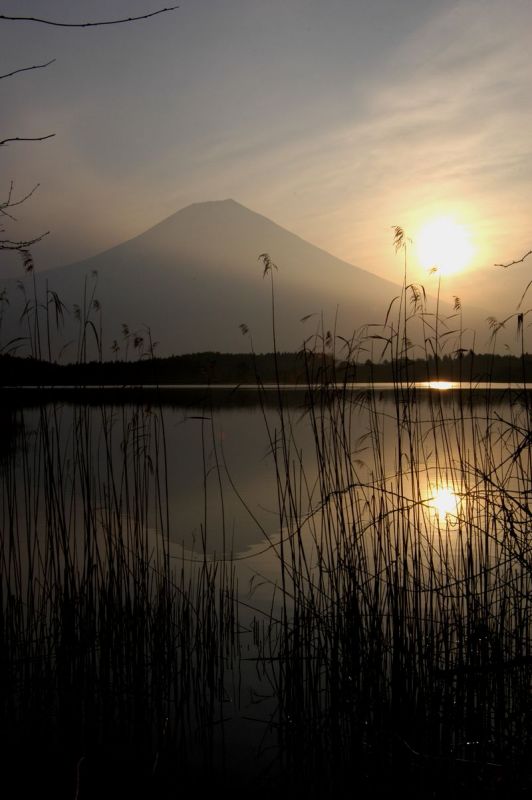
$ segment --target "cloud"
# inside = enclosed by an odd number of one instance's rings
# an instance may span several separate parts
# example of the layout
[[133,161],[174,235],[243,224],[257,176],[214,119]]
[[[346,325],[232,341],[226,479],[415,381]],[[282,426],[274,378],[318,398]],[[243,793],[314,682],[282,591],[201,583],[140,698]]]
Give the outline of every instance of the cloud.
[[[324,208],[336,207],[335,198],[348,203],[349,211],[338,206],[337,235],[340,246],[328,245],[337,254],[384,273],[383,262],[392,260],[374,240],[401,216],[412,221],[435,206],[454,208],[468,214],[478,227],[488,216],[491,228],[479,253],[479,263],[491,263],[501,248],[506,251],[524,246],[530,236],[528,205],[523,202],[532,178],[532,148],[530,142],[532,115],[529,88],[532,83],[532,66],[528,58],[528,32],[532,25],[532,8],[521,3],[470,2],[441,13],[416,31],[394,52],[363,113],[342,129],[323,136],[305,170],[293,178],[298,187],[313,185]],[[349,236],[344,230],[350,215],[353,234]],[[295,154],[298,172],[302,161]],[[373,238],[367,234],[368,225],[374,232]],[[314,236],[319,228],[314,217]],[[328,246],[324,234],[321,243]]]
[[[129,128],[123,128],[124,146],[109,169],[117,143],[106,142],[105,129],[97,136],[101,148],[109,147],[100,161],[93,141],[78,135],[84,118],[97,114],[97,97],[83,109],[84,97],[62,109],[55,105],[47,118],[44,103],[31,119],[33,129],[57,129],[58,139],[44,152],[10,155],[14,175],[31,174],[42,183],[47,202],[42,224],[55,230],[55,249],[50,241],[48,263],[89,254],[138,233],[190,202],[231,196],[345,259],[389,277],[396,266],[391,246],[390,225],[408,225],[439,208],[454,209],[476,227],[482,239],[478,265],[502,260],[529,244],[529,197],[532,167],[530,138],[532,67],[529,61],[528,33],[532,26],[532,6],[519,0],[466,0],[436,3],[419,19],[413,14],[395,39],[372,28],[377,55],[368,59],[365,71],[357,61],[348,62],[345,38],[342,60],[329,72],[339,83],[327,85],[325,57],[335,59],[335,19],[329,16],[329,46],[320,44],[320,58],[303,87],[303,66],[293,53],[298,79],[291,88],[289,71],[282,91],[276,95],[275,86],[263,86],[274,113],[258,113],[264,80],[253,61],[253,47],[248,43],[242,63],[235,49],[231,70],[247,71],[245,80],[228,90],[221,120],[216,106],[208,106],[214,90],[208,83],[194,96],[194,72],[186,73],[183,60],[180,85],[188,87],[184,96],[165,88],[165,113],[157,120],[155,96],[145,105],[151,117],[143,132],[161,129],[160,135],[128,145]],[[320,28],[313,31],[313,45],[317,46]],[[256,92],[250,106],[245,92]],[[38,223],[37,206],[30,221]],[[322,80],[311,83],[319,71]],[[276,82],[283,72],[275,69]]]

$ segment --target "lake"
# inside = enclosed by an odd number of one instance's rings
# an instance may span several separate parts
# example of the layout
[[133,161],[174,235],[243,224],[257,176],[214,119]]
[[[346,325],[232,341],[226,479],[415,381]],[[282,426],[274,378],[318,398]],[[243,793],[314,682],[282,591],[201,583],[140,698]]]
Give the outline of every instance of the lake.
[[[194,783],[198,770],[248,786],[262,774],[265,791],[307,769],[313,789],[345,782],[364,761],[368,781],[391,781],[398,762],[409,767],[403,781],[428,780],[426,764],[496,764],[496,774],[519,758],[529,739],[521,709],[530,668],[530,477],[529,394],[517,386],[440,387],[375,385],[276,390],[175,388],[118,405],[105,393],[90,397],[91,404],[59,400],[38,407],[27,392],[24,411],[4,405],[2,453],[2,577],[7,684],[16,699],[4,706],[4,721],[21,747],[52,737],[61,763],[113,763],[118,735],[128,756],[142,751],[142,772],[171,783],[178,761],[181,779]],[[138,743],[130,730],[132,723],[142,731]]]

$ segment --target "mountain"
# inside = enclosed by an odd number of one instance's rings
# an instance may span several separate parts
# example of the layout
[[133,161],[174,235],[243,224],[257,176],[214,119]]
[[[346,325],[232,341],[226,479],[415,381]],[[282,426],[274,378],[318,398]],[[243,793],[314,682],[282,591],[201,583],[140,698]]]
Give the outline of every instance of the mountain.
[[[76,303],[83,310],[94,296],[101,306],[104,358],[111,358],[110,345],[116,338],[122,358],[127,347],[131,358],[134,354],[133,335],[126,343],[121,324],[147,338],[146,327],[160,344],[156,353],[164,355],[213,350],[224,352],[248,352],[251,338],[256,352],[272,351],[272,307],[269,275],[264,280],[261,253],[268,253],[279,269],[273,271],[275,299],[275,324],[278,350],[294,350],[323,326],[348,338],[363,324],[383,322],[390,302],[400,293],[400,286],[337,258],[232,200],[199,203],[186,207],[140,235],[87,260],[34,275],[42,303],[47,289],[55,291],[69,311],[63,336],[73,341],[65,357],[75,359],[79,325],[72,311]],[[17,333],[14,326],[21,312],[14,303],[6,308],[2,331],[2,343]],[[100,328],[100,310],[91,308],[87,336],[92,342]],[[13,281],[7,283],[10,298],[18,294]],[[33,274],[26,279],[30,296],[32,291]],[[242,335],[241,323],[249,327],[249,336]],[[48,305],[53,322],[53,304]]]

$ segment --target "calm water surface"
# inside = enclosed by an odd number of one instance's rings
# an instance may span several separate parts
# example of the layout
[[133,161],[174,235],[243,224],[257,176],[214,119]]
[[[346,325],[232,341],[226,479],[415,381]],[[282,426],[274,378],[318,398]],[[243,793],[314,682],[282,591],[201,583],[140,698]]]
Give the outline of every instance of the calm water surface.
[[[345,438],[340,447],[342,459],[348,451],[350,474],[337,462],[334,479],[339,490],[356,480],[368,499],[375,487],[395,492],[398,469],[405,475],[402,485],[405,495],[420,495],[427,503],[427,514],[434,516],[434,496],[451,492],[467,493],[462,468],[475,462],[479,445],[492,448],[496,457],[505,458],[515,442],[501,439],[501,421],[511,416],[510,398],[525,408],[516,387],[481,385],[461,391],[445,382],[438,391],[418,383],[415,403],[408,407],[396,398],[390,384],[354,387],[340,413],[343,419],[333,418],[315,398],[311,414],[306,393],[294,387],[285,387],[280,414],[276,390],[270,390],[259,404],[255,390],[220,387],[209,393],[198,387],[162,390],[171,403],[147,412],[146,404],[85,408],[80,422],[80,405],[65,403],[54,409],[27,408],[18,418],[18,441],[38,442],[44,418],[57,429],[56,454],[65,469],[65,485],[72,479],[72,493],[77,492],[69,465],[75,462],[74,448],[84,439],[85,456],[92,466],[96,483],[106,483],[106,467],[111,459],[116,481],[121,484],[136,451],[160,464],[159,482],[166,497],[169,526],[164,533],[176,558],[186,553],[187,558],[220,557],[254,565],[254,554],[262,553],[287,525],[286,513],[280,516],[279,507],[287,470],[297,491],[291,511],[302,520],[322,504],[323,465],[315,442],[331,452],[333,439]],[[442,516],[451,525],[456,506],[444,496]],[[37,472],[34,481],[44,480],[37,450],[33,457]],[[157,540],[157,520],[148,519]],[[97,500],[100,507],[106,504],[105,490]],[[9,450],[9,437],[4,438],[4,449]]]
[[[355,388],[332,406],[317,392],[311,402],[303,390],[269,391],[259,401],[252,390],[168,391],[162,408],[149,404],[101,405],[101,394],[90,406],[65,402],[2,412],[2,526],[16,532],[18,547],[4,540],[3,575],[21,590],[28,575],[26,559],[32,559],[34,582],[48,546],[40,530],[67,530],[76,565],[82,570],[87,529],[105,554],[106,526],[112,515],[119,520],[112,530],[132,547],[140,540],[147,559],[166,551],[179,574],[196,564],[222,562],[234,570],[240,606],[240,624],[250,637],[254,618],[275,616],[280,606],[281,541],[287,553],[294,544],[304,556],[310,586],[322,551],[330,548],[329,564],[342,563],[356,550],[358,566],[366,571],[353,577],[362,587],[390,580],[399,561],[404,580],[415,579],[419,614],[439,617],[431,597],[460,608],[459,582],[480,563],[485,575],[482,588],[497,615],[500,588],[519,582],[519,596],[527,597],[528,584],[518,561],[507,558],[514,541],[498,540],[497,513],[516,498],[512,537],[522,529],[519,513],[526,513],[529,483],[522,442],[528,427],[528,395],[503,387],[459,391],[448,385],[435,389],[423,385],[407,397],[385,386]],[[237,671],[227,670],[219,716],[227,721],[222,731],[238,769],[244,769],[247,752],[275,745],[276,733],[267,721],[275,715],[276,699],[268,681],[261,681],[250,644],[250,659],[242,658]]]

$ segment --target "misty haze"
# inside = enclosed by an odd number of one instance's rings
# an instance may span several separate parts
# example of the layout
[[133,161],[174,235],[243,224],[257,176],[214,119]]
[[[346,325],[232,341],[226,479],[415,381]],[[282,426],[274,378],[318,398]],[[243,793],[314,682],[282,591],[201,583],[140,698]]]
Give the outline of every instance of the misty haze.
[[[85,309],[86,317],[102,324],[104,357],[111,358],[111,344],[115,339],[123,346],[121,324],[148,340],[148,328],[154,341],[158,341],[157,356],[201,351],[250,352],[250,340],[243,337],[239,325],[248,326],[255,352],[270,352],[273,346],[270,290],[264,280],[259,254],[267,253],[278,268],[275,273],[277,345],[283,351],[296,351],[316,334],[332,331],[348,340],[371,325],[370,333],[384,324],[390,303],[401,294],[401,286],[340,260],[232,200],[192,204],[142,234],[86,261],[31,275],[26,281],[30,291],[34,280],[43,303],[47,288],[56,292],[66,306],[65,323],[53,353],[62,353],[62,359],[75,359],[79,327],[72,309],[94,299],[102,310]],[[475,345],[483,351],[491,349],[487,318],[493,311],[463,305],[462,326],[466,331],[459,345],[457,332],[451,337],[448,349]],[[19,320],[24,301],[15,279],[5,283],[10,305],[4,309],[3,328],[4,344],[25,333]],[[439,309],[446,331],[456,331],[457,323],[450,296],[442,294]],[[437,300],[429,295],[426,305],[427,311],[434,313]],[[514,341],[514,325],[507,339]],[[22,352],[26,351],[23,342],[16,343]],[[98,352],[92,342],[92,358]],[[416,357],[422,348],[412,351]]]
[[0,227],[0,793],[60,800],[167,800],[181,796],[280,798],[517,798],[530,796],[532,644],[532,412],[531,59],[532,5],[518,0],[328,0],[185,0],[165,8],[153,0],[2,0],[0,18],[0,85],[2,89]]

